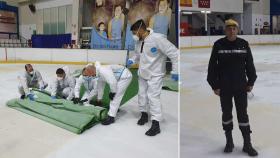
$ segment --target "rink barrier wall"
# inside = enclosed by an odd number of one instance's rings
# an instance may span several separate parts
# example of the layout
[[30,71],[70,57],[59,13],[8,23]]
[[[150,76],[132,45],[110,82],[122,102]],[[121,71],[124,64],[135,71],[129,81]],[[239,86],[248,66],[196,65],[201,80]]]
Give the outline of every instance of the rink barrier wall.
[[126,60],[127,50],[97,50],[89,49],[91,50],[83,49],[53,49],[31,48],[0,48],[0,63],[24,63],[47,64],[75,64],[82,65],[96,61],[99,61],[103,63],[120,64],[124,65]]
[[[224,36],[189,36],[187,37],[180,37],[180,49],[184,49],[203,48],[209,48],[213,46],[214,42],[221,38],[226,37]],[[238,37],[242,38],[248,41],[250,45],[279,45],[280,43],[280,35],[239,35]]]

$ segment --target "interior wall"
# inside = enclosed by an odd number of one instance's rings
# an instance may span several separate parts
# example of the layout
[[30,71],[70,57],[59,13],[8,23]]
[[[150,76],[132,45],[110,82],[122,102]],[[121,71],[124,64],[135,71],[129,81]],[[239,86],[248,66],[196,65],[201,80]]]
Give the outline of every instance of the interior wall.
[[269,15],[270,13],[270,0],[260,0],[257,2],[251,3],[253,8],[252,11],[253,9],[253,14],[260,14]]
[[0,0],[5,2],[9,5],[16,6],[17,8],[18,4],[18,0]]
[[225,12],[238,13],[242,13],[243,9],[243,0],[210,0],[210,7],[209,9],[201,8],[198,7],[198,2],[197,0],[195,1],[193,0],[193,7],[181,7],[181,10],[195,11],[208,10],[209,10],[213,12]]
[[36,21],[38,20],[36,16],[37,16],[35,12],[34,15],[30,10],[27,4],[25,5],[19,6],[19,32],[20,36],[24,37],[26,39],[30,39],[32,34],[35,29],[36,31]]
[[270,19],[270,0],[260,0],[260,1],[255,3],[251,3],[252,7],[252,33],[255,34],[256,34],[256,30],[258,30],[257,33],[260,34],[260,28],[261,30],[264,26],[264,23],[268,23],[269,25],[271,24]]
[[[174,4],[172,5],[172,9],[171,22],[169,30],[168,39],[170,41],[175,45],[177,46],[180,45],[176,42],[180,40],[177,40],[178,35],[176,35],[176,29],[179,29],[179,27],[176,23],[175,25],[176,21],[176,17],[175,15],[176,13],[180,14],[179,13],[175,11],[176,7],[176,3],[174,2],[173,2]],[[178,24],[179,22],[181,20],[178,20]],[[180,18],[179,15],[178,18]]]
[[84,5],[82,12],[83,10],[83,19],[82,26],[87,27],[89,27],[93,26],[93,20],[92,11],[93,13],[92,6],[94,5],[94,1],[93,0],[91,1],[84,1],[83,7]]
[[[36,11],[35,13],[32,13],[29,8],[27,3],[19,5],[19,26],[20,36],[21,36],[27,39],[30,39],[34,31],[38,34],[43,34],[43,9],[50,8],[58,7],[62,6],[71,5],[73,4],[73,1],[79,1],[77,0],[46,0],[42,1],[39,1],[35,3]],[[77,15],[78,13],[73,14],[73,10],[71,12],[66,14],[72,14],[72,18],[71,20],[75,19],[74,24],[78,27],[78,19]],[[72,22],[71,23],[71,28],[67,27],[65,32],[68,32],[72,33],[76,31],[71,31],[78,29],[74,28]],[[74,6],[73,8],[78,8],[74,10],[74,11],[78,12],[79,9],[79,3],[78,6]]]
[[244,7],[243,20],[244,18],[243,28],[244,34],[251,35],[252,35],[253,31],[252,22],[252,5],[250,4],[245,4]]

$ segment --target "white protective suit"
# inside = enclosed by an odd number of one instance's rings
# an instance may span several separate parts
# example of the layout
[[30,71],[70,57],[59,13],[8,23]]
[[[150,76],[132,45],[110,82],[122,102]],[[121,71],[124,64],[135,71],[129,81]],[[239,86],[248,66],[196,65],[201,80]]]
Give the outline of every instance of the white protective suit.
[[150,112],[152,116],[151,118],[152,120],[161,121],[162,119],[162,115],[160,97],[162,87],[163,83],[163,78],[166,72],[166,60],[168,56],[171,60],[172,64],[172,74],[178,74],[178,60],[179,50],[170,42],[162,35],[157,33],[153,33],[153,30],[149,29],[150,33],[143,41],[137,41],[135,47],[135,54],[131,60],[135,63],[139,63],[139,68],[138,73],[139,79],[139,83],[138,102],[141,112],[147,112],[148,110],[147,104],[151,105],[150,106]]
[[64,97],[68,100],[72,100],[74,96],[74,92],[75,84],[76,80],[75,79],[69,72],[69,71],[68,67],[63,67],[62,69],[64,70],[66,75],[64,79],[60,80],[59,80],[56,78],[53,82],[50,88],[51,92],[51,96],[59,96]]
[[131,82],[132,78],[132,74],[131,73],[126,67],[119,65],[99,65],[97,61],[95,65],[96,67],[96,74],[98,78],[98,85],[97,83],[98,90],[98,94],[97,99],[100,100],[103,98],[104,90],[106,83],[108,84],[110,88],[110,92],[115,93],[115,97],[110,102],[110,108],[108,114],[109,116],[114,117],[116,116],[119,107],[122,99],[125,93],[127,88]]
[[26,71],[18,76],[19,81],[18,90],[21,95],[26,95],[30,94],[30,92],[29,88],[36,88],[41,89],[41,88],[45,89],[48,85],[47,83],[43,81],[42,77],[40,72],[36,70],[33,70],[34,72],[33,76],[32,76],[27,72]]
[[83,78],[83,75],[80,75],[80,76],[77,80],[74,91],[75,98],[79,98],[81,86],[84,85],[85,89],[86,89],[85,93],[82,98],[81,100],[87,99],[88,101],[84,103],[84,104],[88,105],[90,101],[93,97],[97,95],[97,79],[96,77],[88,81]]

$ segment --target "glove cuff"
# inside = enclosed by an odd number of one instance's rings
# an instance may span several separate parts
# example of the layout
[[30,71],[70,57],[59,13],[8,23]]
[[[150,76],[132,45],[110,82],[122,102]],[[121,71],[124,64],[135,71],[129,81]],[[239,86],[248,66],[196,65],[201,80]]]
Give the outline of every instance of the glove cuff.
[[176,72],[172,70],[170,73],[172,75],[178,75],[178,72]]

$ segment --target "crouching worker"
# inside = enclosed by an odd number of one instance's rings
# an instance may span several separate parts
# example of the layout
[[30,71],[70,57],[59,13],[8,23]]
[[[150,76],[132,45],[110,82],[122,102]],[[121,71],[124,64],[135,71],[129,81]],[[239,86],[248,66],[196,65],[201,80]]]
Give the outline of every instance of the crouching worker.
[[120,104],[125,93],[127,88],[131,82],[132,80],[132,75],[130,71],[125,67],[120,65],[102,65],[101,66],[99,62],[96,62],[95,65],[96,76],[98,77],[97,90],[98,88],[98,94],[97,99],[99,103],[103,97],[105,85],[108,84],[110,88],[109,98],[111,99],[108,113],[108,117],[101,123],[104,125],[109,125],[113,123],[114,123],[116,115],[118,111]]
[[[91,105],[89,103],[92,98],[97,95],[97,81],[95,67],[92,65],[88,65],[83,69],[82,73],[83,74],[79,77],[75,86],[74,92],[75,98],[73,99],[73,103],[76,104],[85,104],[83,105],[87,106]],[[80,96],[79,98],[82,84],[85,88],[85,92],[81,99]]]
[[[75,80],[76,79],[69,74],[66,74],[67,70],[67,68],[66,70],[63,68],[59,68],[56,70],[56,74],[57,76],[50,88],[51,90],[51,97],[52,99],[56,99],[56,97],[60,97],[68,100],[72,100],[74,97]],[[64,67],[66,68],[68,67]]]
[[31,100],[34,100],[34,94],[31,93],[29,89],[30,88],[37,88],[41,90],[44,90],[48,85],[47,83],[43,81],[41,74],[39,71],[33,69],[33,67],[31,64],[27,64],[26,63],[25,68],[26,71],[22,74],[18,76],[19,82],[18,90],[21,96],[20,98],[23,99],[26,97],[27,97]]

